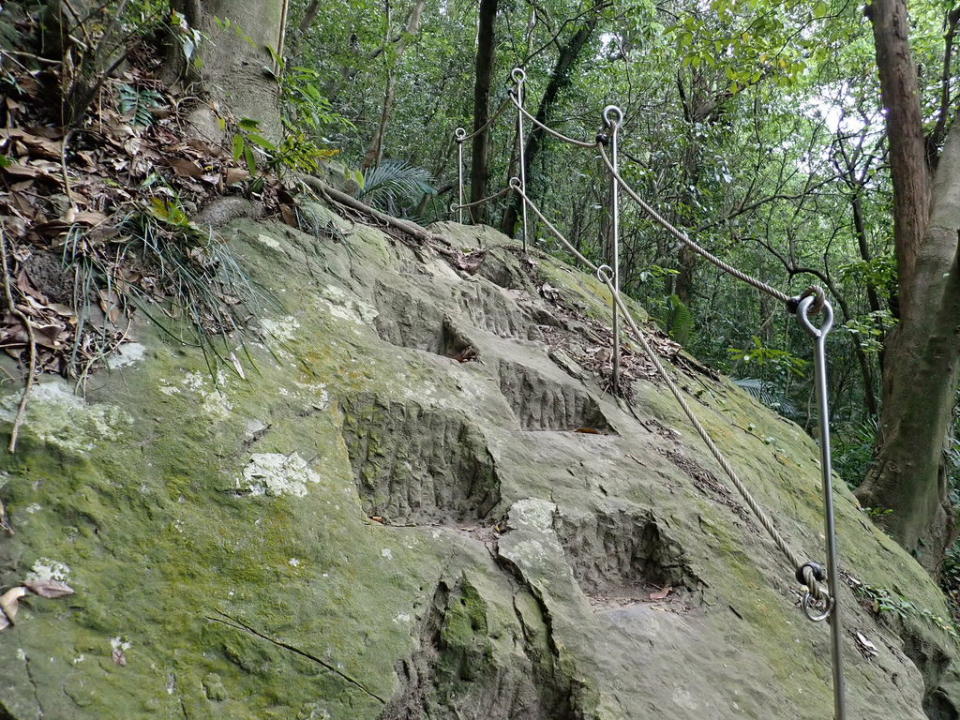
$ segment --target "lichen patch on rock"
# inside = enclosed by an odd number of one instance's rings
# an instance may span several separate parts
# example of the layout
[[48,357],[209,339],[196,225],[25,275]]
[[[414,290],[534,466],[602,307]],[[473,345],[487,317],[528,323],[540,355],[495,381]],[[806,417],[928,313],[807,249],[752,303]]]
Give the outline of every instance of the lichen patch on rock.
[[308,494],[308,485],[320,483],[321,478],[298,453],[287,455],[276,453],[255,453],[243,470],[242,475],[236,482],[236,487],[254,496],[278,496],[287,495],[302,497]]

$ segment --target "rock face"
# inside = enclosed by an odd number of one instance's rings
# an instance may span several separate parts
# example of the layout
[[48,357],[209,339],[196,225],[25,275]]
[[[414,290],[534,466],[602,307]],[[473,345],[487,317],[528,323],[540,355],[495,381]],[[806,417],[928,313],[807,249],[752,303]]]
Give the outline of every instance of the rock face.
[[[802,615],[793,573],[717,469],[674,402],[636,358],[631,404],[604,394],[587,361],[599,348],[590,319],[607,316],[598,283],[545,256],[523,261],[506,239],[487,229],[444,225],[434,228],[456,247],[489,249],[477,275],[460,272],[431,250],[417,252],[375,229],[343,221],[319,205],[309,211],[337,226],[345,241],[306,235],[277,224],[236,221],[223,232],[265,294],[257,337],[236,350],[245,378],[227,364],[211,373],[199,349],[174,347],[145,326],[110,371],[91,378],[84,399],[60,382],[43,382],[34,393],[17,456],[3,455],[0,494],[17,534],[0,537],[0,592],[32,575],[66,581],[77,593],[62,599],[23,598],[15,625],[0,632],[0,719],[218,718],[298,720],[754,718],[817,719],[832,717],[828,628]],[[841,595],[849,718],[957,718],[953,641],[936,625],[948,612],[936,587],[914,561],[870,523],[840,482],[837,494],[842,569],[854,579],[901,594],[916,610],[873,616],[845,587]],[[815,560],[823,556],[816,447],[800,429],[765,410],[729,382],[697,372],[693,361],[677,361],[673,369],[703,421],[791,544]],[[9,421],[19,395],[11,388],[1,408]]]

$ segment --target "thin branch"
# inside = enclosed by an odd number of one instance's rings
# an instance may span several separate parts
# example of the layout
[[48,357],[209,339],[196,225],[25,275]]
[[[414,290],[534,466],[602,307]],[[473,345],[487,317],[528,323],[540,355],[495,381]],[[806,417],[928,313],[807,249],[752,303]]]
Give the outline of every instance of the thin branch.
[[951,68],[954,42],[960,18],[960,7],[949,12],[944,20],[946,27],[944,38],[945,47],[941,80],[941,95],[937,121],[935,127],[929,136],[928,147],[928,153],[935,152],[945,137],[947,120],[951,101],[950,94]]
[[386,704],[386,700],[366,687],[359,681],[339,670],[332,664],[318,657],[280,640],[271,637],[246,624],[240,620],[221,611],[217,611],[221,617],[206,616],[208,621],[215,622],[243,631],[314,662],[381,703]]
[[27,330],[29,341],[29,366],[24,388],[13,424],[9,446],[9,453],[15,453],[19,429],[24,419],[29,395],[33,385],[36,366],[36,343],[32,323],[26,315],[18,309],[13,300],[8,269],[8,256],[5,235],[2,228],[0,228],[0,262],[2,262],[4,292],[10,312],[22,322]]

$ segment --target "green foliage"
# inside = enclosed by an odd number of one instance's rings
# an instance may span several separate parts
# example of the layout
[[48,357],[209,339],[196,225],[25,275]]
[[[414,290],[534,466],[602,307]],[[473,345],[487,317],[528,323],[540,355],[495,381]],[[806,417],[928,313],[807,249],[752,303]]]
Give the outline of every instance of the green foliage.
[[154,117],[150,111],[163,106],[164,100],[163,96],[155,90],[148,88],[139,88],[124,83],[119,86],[119,110],[124,115],[130,116],[134,125],[146,127],[153,123]]
[[263,136],[258,121],[248,118],[242,118],[234,129],[232,141],[232,152],[234,160],[242,161],[246,164],[248,171],[252,174],[256,173],[258,166],[257,158],[269,159],[272,153],[276,153],[277,147]]
[[377,166],[369,169],[364,173],[363,187],[358,196],[366,202],[395,214],[400,214],[402,208],[420,200],[423,195],[434,195],[436,191],[432,184],[433,180],[428,171],[422,168],[413,166],[403,160],[386,160]]
[[920,620],[943,632],[955,642],[960,642],[960,634],[954,621],[936,615],[928,609],[918,607],[915,603],[888,589],[854,581],[849,583],[854,595],[858,601],[876,615],[893,614],[902,619],[911,619]]
[[196,226],[176,199],[164,196],[151,198],[150,204],[125,218],[123,226],[131,239],[124,248],[124,253],[133,253],[142,272],[153,274],[155,286],[173,299],[173,311],[164,314],[174,320],[182,315],[188,319],[192,334],[185,337],[179,324],[168,322],[156,309],[156,297],[139,284],[129,286],[138,307],[153,323],[182,343],[202,347],[212,374],[220,365],[232,369],[236,367],[235,351],[244,347],[244,329],[247,318],[259,315],[268,299],[241,268],[226,242]]
[[676,295],[672,294],[667,299],[666,309],[664,317],[664,328],[672,338],[681,344],[686,344],[690,339],[695,327],[694,317],[688,306]]
[[834,468],[851,488],[858,487],[865,477],[873,460],[879,428],[876,418],[868,418],[860,422],[847,424],[838,428],[834,444]]
[[202,41],[203,36],[199,29],[190,27],[184,15],[173,9],[170,13],[169,27],[180,47],[184,61],[188,64],[194,63],[197,58],[197,51]]
[[799,376],[803,376],[809,363],[787,351],[769,347],[765,345],[759,336],[753,335],[752,340],[752,346],[748,348],[728,348],[728,353],[731,360],[737,364],[751,364],[762,367],[769,367],[782,372]]
[[310,134],[318,137],[332,129],[348,131],[356,130],[356,126],[341,114],[335,111],[332,104],[320,89],[321,83],[320,74],[317,70],[302,66],[282,67],[282,62],[277,58],[281,65],[280,81],[284,114],[284,123],[288,131],[295,132],[303,136]]
[[886,288],[895,287],[897,276],[896,260],[892,253],[885,253],[868,261],[857,260],[840,264],[839,269],[842,278],[854,280],[859,284],[868,285],[878,288]]
[[844,324],[844,329],[851,334],[862,349],[869,353],[879,353],[883,348],[883,340],[887,333],[896,323],[889,310],[885,309],[868,313],[860,317],[851,319]]
[[0,5],[0,47],[7,48],[13,48],[18,46],[21,41],[21,36],[19,32],[9,16],[9,13],[5,13]]

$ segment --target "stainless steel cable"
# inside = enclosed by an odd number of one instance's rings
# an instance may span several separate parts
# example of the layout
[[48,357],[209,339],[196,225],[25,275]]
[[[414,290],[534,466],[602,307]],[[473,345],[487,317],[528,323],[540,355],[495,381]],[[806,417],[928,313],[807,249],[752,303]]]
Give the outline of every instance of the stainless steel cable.
[[542,220],[561,243],[581,262],[596,273],[599,279],[606,285],[619,309],[632,329],[641,348],[655,368],[702,440],[765,530],[802,579],[811,597],[824,612],[824,617],[828,616],[833,606],[832,597],[819,581],[811,563],[802,560],[792,549],[776,528],[772,521],[750,492],[697,417],[683,396],[679,388],[667,372],[659,357],[649,344],[613,283],[609,267],[599,266],[585,258],[542,213],[519,187],[519,179],[511,178],[510,185],[537,216]]
[[[486,120],[484,124],[467,135],[464,129],[464,135],[456,134],[456,140],[461,143],[465,142],[472,139],[485,130],[511,105],[511,99],[508,95],[501,103],[495,112]],[[458,130],[463,130],[463,128],[458,128]]]
[[493,201],[508,194],[513,191],[511,187],[507,187],[498,192],[473,202],[462,204],[452,204],[449,210],[454,211],[466,209],[481,205],[485,203]]
[[725,272],[785,303],[790,301],[791,297],[758,279],[753,277],[720,259],[695,242],[684,232],[676,228],[638,195],[613,166],[605,151],[600,147],[600,153],[607,168],[626,193],[635,201],[648,216],[663,227],[675,238],[695,252]]
[[592,142],[588,142],[571,138],[549,127],[541,122],[527,111],[511,92],[509,98],[522,114],[536,126],[552,136],[562,141],[572,145],[590,149],[598,146],[596,139]]

